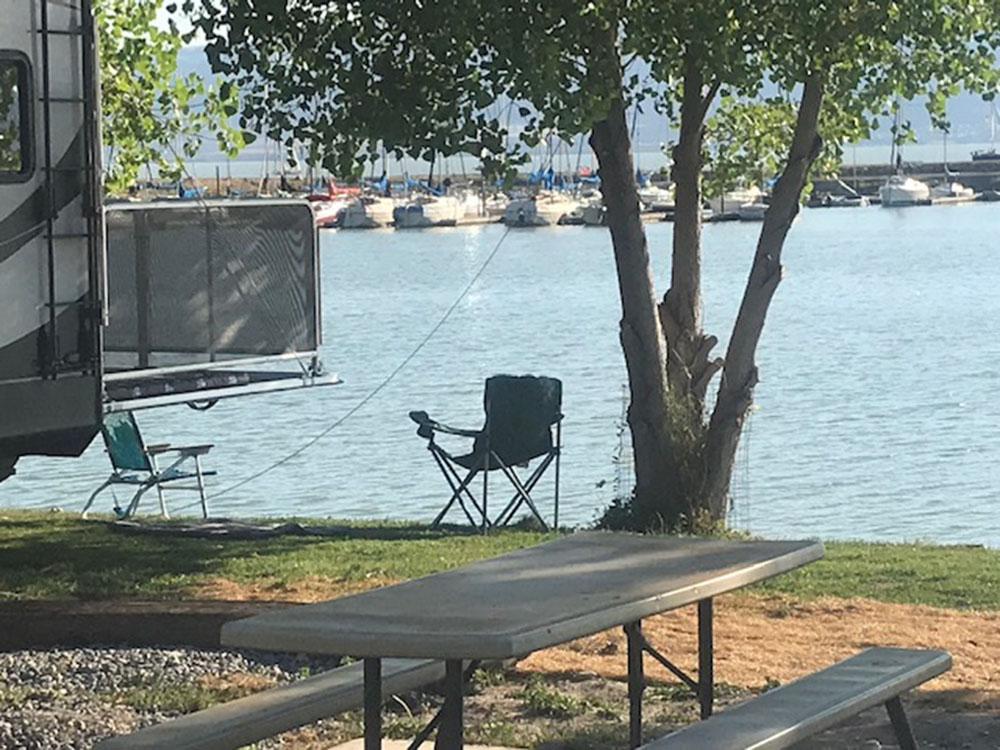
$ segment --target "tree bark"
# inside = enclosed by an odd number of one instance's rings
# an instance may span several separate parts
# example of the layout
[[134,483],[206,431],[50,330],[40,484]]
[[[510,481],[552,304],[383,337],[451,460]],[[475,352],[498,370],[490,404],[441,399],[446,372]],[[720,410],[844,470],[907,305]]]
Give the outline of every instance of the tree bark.
[[614,252],[622,311],[620,337],[628,374],[630,394],[628,421],[632,437],[636,480],[634,506],[644,517],[647,511],[669,517],[673,514],[670,505],[678,501],[673,492],[676,474],[667,425],[667,391],[664,341],[657,307],[646,237],[640,217],[639,202],[634,176],[635,172],[624,104],[620,97],[613,101],[606,118],[593,125],[590,142],[599,162],[602,193]]
[[818,133],[818,121],[823,99],[823,80],[821,74],[815,73],[807,77],[799,107],[794,135],[785,168],[777,185],[765,217],[745,291],[726,355],[717,401],[710,420],[705,449],[705,484],[703,497],[712,518],[722,520],[726,516],[733,465],[743,424],[752,404],[753,390],[758,381],[755,355],[770,304],[782,276],[781,255],[785,239],[799,208],[809,169],[823,145]]
[[679,140],[673,154],[673,180],[675,184],[675,207],[670,288],[659,307],[661,322],[666,340],[668,382],[674,408],[688,407],[682,418],[701,431],[704,412],[704,398],[708,383],[721,366],[721,360],[709,360],[711,352],[718,340],[713,337],[706,337],[702,330],[701,269],[701,175],[703,164],[702,154],[705,116],[718,87],[713,86],[704,94],[705,83],[694,52],[689,51],[685,59]]

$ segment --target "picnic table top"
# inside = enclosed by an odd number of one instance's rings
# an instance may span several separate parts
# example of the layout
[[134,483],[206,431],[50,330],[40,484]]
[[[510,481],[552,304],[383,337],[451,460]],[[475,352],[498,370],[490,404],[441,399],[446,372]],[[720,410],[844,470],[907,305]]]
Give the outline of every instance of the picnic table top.
[[650,536],[588,531],[427,577],[326,602],[271,612],[225,624],[221,638],[223,645],[269,650],[348,655],[358,657],[397,657],[449,659],[502,659],[516,657],[756,583],[822,558],[823,544],[816,541],[739,541]]

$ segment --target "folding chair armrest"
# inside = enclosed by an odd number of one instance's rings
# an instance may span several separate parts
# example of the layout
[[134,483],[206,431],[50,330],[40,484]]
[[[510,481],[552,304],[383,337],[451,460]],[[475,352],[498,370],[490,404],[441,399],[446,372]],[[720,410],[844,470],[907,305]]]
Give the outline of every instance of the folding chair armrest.
[[433,432],[443,432],[443,433],[475,438],[481,434],[482,430],[470,430],[454,428],[431,419],[427,413],[423,411],[411,411],[409,414],[410,419],[419,425],[418,431],[418,435],[428,438],[432,437]]
[[435,429],[440,432],[454,435],[474,438],[479,436],[482,434],[482,430],[472,430],[455,428],[442,424],[438,423]]
[[215,446],[212,444],[207,444],[188,446],[174,446],[167,444],[147,446],[147,453],[152,456],[167,453],[177,453],[184,457],[189,457],[206,455]]
[[201,444],[199,445],[174,447],[172,450],[186,456],[198,456],[207,455],[214,446],[214,444]]

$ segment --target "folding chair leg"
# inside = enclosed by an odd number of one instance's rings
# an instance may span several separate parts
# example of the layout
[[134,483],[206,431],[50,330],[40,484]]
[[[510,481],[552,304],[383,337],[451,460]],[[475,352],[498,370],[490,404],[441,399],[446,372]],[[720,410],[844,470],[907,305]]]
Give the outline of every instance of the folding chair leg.
[[156,485],[161,517],[165,519],[169,519],[169,515],[162,486],[158,482]]
[[472,527],[479,527],[479,522],[473,518],[463,500],[463,494],[472,504],[481,516],[484,512],[468,488],[478,472],[479,468],[470,470],[464,479],[460,479],[454,468],[440,456],[436,447],[432,444],[428,446],[439,468],[452,490],[452,495],[448,502],[435,518],[431,525],[432,529],[438,527],[446,515],[457,500]]
[[559,506],[560,474],[561,442],[561,419],[556,425],[555,467],[554,488],[554,505],[553,528],[558,531],[559,527]]
[[[169,519],[170,515],[167,511],[167,500],[163,495],[163,488],[158,481],[156,484],[156,496],[160,503],[160,517]],[[153,475],[160,474],[160,467],[156,460],[156,456],[150,454],[149,459],[149,465],[153,467]],[[179,459],[169,466],[171,469],[178,465],[182,459]]]
[[88,499],[84,507],[81,512],[81,518],[86,519],[89,510],[98,495],[113,484],[113,479],[108,479],[96,490],[92,494]]
[[471,525],[475,527],[477,523],[466,506],[462,497],[463,493],[469,496],[476,508],[479,509],[474,499],[468,491],[467,486],[475,474],[473,473],[463,481],[458,480],[457,477],[453,480],[445,468],[441,467],[443,473],[453,491],[453,493],[448,502],[435,518],[431,525],[431,528],[437,528],[443,520],[453,505],[457,502]]
[[202,468],[200,461],[200,457],[196,455],[194,458],[196,470],[197,487],[199,492],[202,510],[204,519],[208,519],[209,515],[205,490],[204,478]]
[[527,505],[534,516],[542,526],[543,530],[548,531],[549,527],[541,515],[529,494],[529,490],[525,488],[514,470],[507,467],[503,467],[505,473],[511,482],[515,487],[523,502]]
[[154,483],[146,483],[139,488],[131,500],[122,517],[122,520],[127,519],[132,517],[136,511],[142,496],[144,494],[155,486],[159,486]]
[[558,457],[557,453],[554,457],[551,453],[534,471],[526,483],[522,483],[514,470],[500,463],[502,468],[515,489],[515,494],[504,510],[493,523],[497,526],[506,525],[511,522],[523,503],[528,505],[532,513],[541,524],[543,528],[547,531],[549,527],[534,504],[530,494],[553,459]]

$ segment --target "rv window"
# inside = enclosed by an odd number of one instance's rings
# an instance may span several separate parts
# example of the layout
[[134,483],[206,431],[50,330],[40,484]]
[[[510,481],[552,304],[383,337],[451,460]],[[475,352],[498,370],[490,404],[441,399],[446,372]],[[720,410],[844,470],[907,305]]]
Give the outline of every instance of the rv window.
[[31,139],[29,130],[28,101],[29,76],[27,63],[19,59],[0,59],[0,178],[8,181],[27,176],[31,169],[30,148]]

